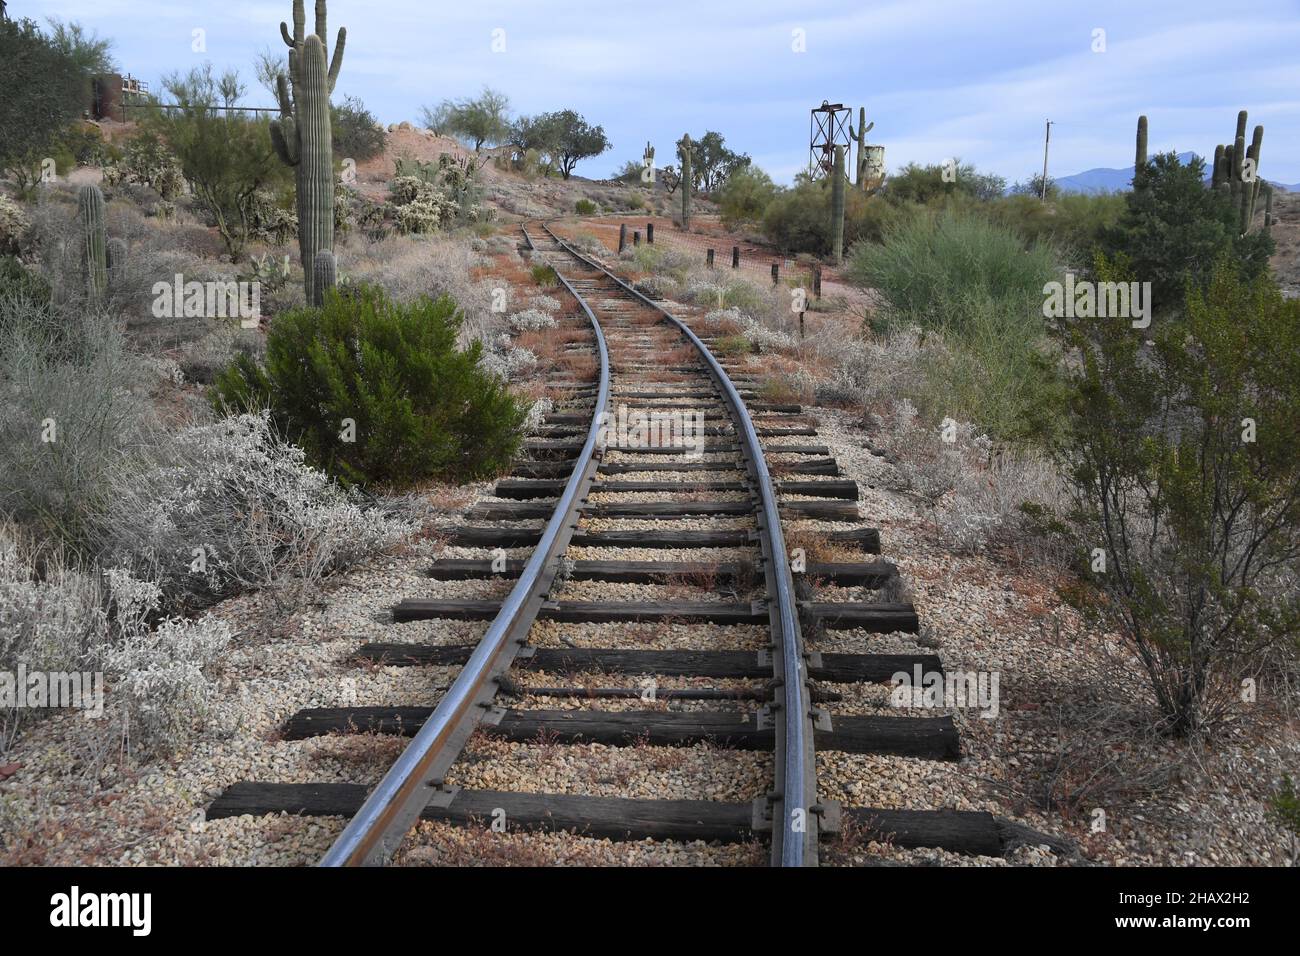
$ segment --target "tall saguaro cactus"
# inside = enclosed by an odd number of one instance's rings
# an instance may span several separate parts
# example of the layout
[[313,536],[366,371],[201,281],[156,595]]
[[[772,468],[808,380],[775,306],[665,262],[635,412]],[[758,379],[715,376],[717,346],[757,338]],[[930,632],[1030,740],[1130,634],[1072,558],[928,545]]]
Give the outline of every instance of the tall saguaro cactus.
[[689,231],[690,225],[691,203],[691,189],[693,172],[692,167],[692,155],[693,145],[688,133],[681,140],[682,173],[681,178],[681,213],[682,227],[684,231]]
[[80,187],[78,194],[78,209],[82,232],[82,251],[89,299],[96,304],[102,300],[108,285],[108,249],[104,223],[105,201],[99,186],[87,184]]
[[1145,115],[1141,115],[1138,120],[1135,153],[1134,179],[1135,187],[1140,178],[1147,161],[1148,133],[1148,120]]
[[832,257],[836,264],[841,263],[843,252],[845,204],[845,148],[837,144],[835,152],[832,187],[831,229]]
[[293,35],[282,21],[280,34],[288,46],[289,75],[276,78],[281,118],[271,125],[272,140],[282,161],[295,168],[300,257],[304,272],[304,283],[308,304],[320,305],[320,298],[314,288],[313,269],[317,251],[333,251],[334,195],[330,97],[338,77],[346,43],[346,28],[339,29],[331,61],[326,52],[327,18],[325,0],[315,0],[315,33],[306,35],[304,0],[293,0]]
[[865,107],[860,107],[858,122],[856,129],[851,122],[849,131],[851,140],[855,140],[857,144],[857,153],[855,185],[859,190],[867,191],[867,141],[866,134],[874,128],[874,122],[866,124]]

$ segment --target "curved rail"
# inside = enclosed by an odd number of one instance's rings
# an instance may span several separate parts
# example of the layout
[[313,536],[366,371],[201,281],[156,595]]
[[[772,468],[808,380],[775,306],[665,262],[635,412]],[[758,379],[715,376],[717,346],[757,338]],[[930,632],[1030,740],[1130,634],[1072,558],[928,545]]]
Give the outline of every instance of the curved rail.
[[507,671],[548,593],[557,573],[557,561],[576,529],[582,501],[588,496],[598,465],[597,449],[605,428],[610,389],[610,365],[607,345],[599,321],[580,295],[561,277],[592,323],[600,361],[599,387],[586,440],[547,526],[517,582],[471,656],[423,726],[369,796],[319,863],[326,867],[382,864],[430,803],[445,791],[442,777],[477,724],[489,712],[496,689],[494,679]]
[[813,742],[813,718],[803,641],[797,613],[795,589],[780,522],[780,516],[773,485],[752,419],[734,384],[708,348],[685,323],[596,262],[579,253],[543,223],[542,229],[569,254],[604,274],[632,296],[669,319],[700,352],[731,411],[741,439],[741,448],[761,502],[758,522],[769,593],[775,601],[773,655],[776,674],[776,699],[780,711],[776,726],[778,762],[776,770],[776,794],[781,804],[781,824],[772,826],[772,861],[783,866],[816,865],[819,824]]

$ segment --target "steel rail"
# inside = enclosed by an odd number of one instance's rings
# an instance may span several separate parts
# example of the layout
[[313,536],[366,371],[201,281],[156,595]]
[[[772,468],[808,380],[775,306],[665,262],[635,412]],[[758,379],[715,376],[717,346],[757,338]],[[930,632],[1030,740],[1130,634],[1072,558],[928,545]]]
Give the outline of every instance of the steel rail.
[[776,698],[780,708],[776,728],[778,763],[776,769],[776,796],[781,805],[779,827],[773,812],[772,829],[772,863],[784,866],[817,865],[820,807],[817,801],[812,707],[807,682],[808,673],[792,574],[781,527],[774,487],[754,424],[744,403],[725,370],[698,336],[682,321],[599,264],[576,251],[543,223],[542,229],[569,254],[604,274],[629,294],[670,320],[700,352],[731,411],[740,433],[742,449],[761,502],[758,517],[761,547],[765,557],[770,596],[775,599],[773,656],[777,677]]
[[[562,275],[560,279],[592,322],[600,361],[599,387],[586,440],[550,520],[517,582],[471,656],[421,728],[320,861],[323,867],[375,865],[385,862],[434,798],[455,794],[444,787],[442,777],[478,723],[490,714],[496,680],[508,669],[554,583],[560,557],[576,529],[582,505],[590,493],[604,441],[610,392],[610,363],[606,340],[596,315]],[[530,248],[533,240],[522,230]]]

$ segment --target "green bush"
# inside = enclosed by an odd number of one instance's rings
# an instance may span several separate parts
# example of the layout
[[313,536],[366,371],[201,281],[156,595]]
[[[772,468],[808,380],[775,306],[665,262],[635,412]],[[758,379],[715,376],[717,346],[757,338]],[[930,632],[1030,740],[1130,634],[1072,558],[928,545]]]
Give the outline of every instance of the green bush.
[[[1067,517],[1091,587],[1076,596],[1102,630],[1122,635],[1170,734],[1195,735],[1241,708],[1242,681],[1269,669],[1261,663],[1300,648],[1300,442],[1300,301],[1287,301],[1269,277],[1241,280],[1238,264],[1223,258],[1213,267],[1203,290],[1191,287],[1179,318],[1139,330],[1116,318],[1079,318],[1061,330],[1064,346],[1080,357],[1071,370],[1069,401],[1071,428],[1057,451],[1074,493]],[[1099,257],[1095,271],[1101,281],[1133,281],[1131,267]]]
[[1275,245],[1269,236],[1257,231],[1241,235],[1236,211],[1226,193],[1207,188],[1204,182],[1204,162],[1198,157],[1184,167],[1174,153],[1156,155],[1146,166],[1142,187],[1125,195],[1125,209],[1116,226],[1103,232],[1100,248],[1109,259],[1123,256],[1131,265],[1135,280],[1150,282],[1155,315],[1182,310],[1187,287],[1204,288],[1216,262],[1228,261],[1242,278],[1250,281],[1265,274]]
[[761,221],[766,210],[779,193],[778,188],[763,170],[751,165],[734,170],[718,192],[717,199],[723,223],[729,229],[739,225]]
[[[762,232],[781,251],[788,254],[807,253],[823,257],[831,252],[831,191],[827,182],[801,179],[793,188],[779,191],[768,204],[762,215]],[[859,241],[880,241],[886,231],[907,217],[906,211],[875,196],[869,196],[855,188],[847,188],[845,200],[844,240],[846,248]]]
[[1066,194],[1045,203],[1036,197],[1021,195],[1009,196],[987,205],[989,216],[995,221],[1014,229],[1027,243],[1044,242],[1056,247],[1068,261],[1083,266],[1091,263],[1094,251],[1105,231],[1117,223],[1125,206],[1125,194],[1114,193],[1096,195]]
[[973,164],[956,161],[951,167],[951,175],[946,175],[949,168],[943,164],[919,165],[911,162],[888,177],[882,192],[891,202],[927,205],[941,205],[951,198],[963,196],[986,201],[1002,196],[1006,186],[1005,178],[992,174],[979,173]]
[[924,328],[963,328],[962,304],[985,297],[1001,309],[1020,318],[1024,332],[1039,334],[1043,331],[1043,287],[1056,273],[1053,249],[1042,243],[1032,243],[1027,251],[1018,234],[981,216],[948,211],[937,214],[922,214],[888,231],[883,244],[859,243],[850,250],[847,274],[853,282],[876,289],[885,297],[884,323],[914,324]]
[[593,215],[597,210],[597,205],[589,199],[584,198],[578,200],[575,204],[575,210],[580,215]]
[[243,355],[217,377],[212,400],[217,407],[242,412],[266,406],[283,433],[306,450],[309,461],[346,483],[402,488],[427,479],[465,481],[492,475],[508,464],[517,449],[525,411],[500,381],[479,367],[481,347],[478,341],[462,352],[455,347],[463,316],[450,297],[422,297],[410,303],[393,302],[378,288],[362,285],[345,294],[332,293],[322,308],[291,311],[276,318],[268,338],[264,367]]
[[931,423],[946,417],[971,421],[1000,439],[1044,439],[1060,428],[1059,376],[1046,337],[1042,288],[1056,274],[1052,249],[1038,242],[1026,249],[1020,235],[979,215],[949,210],[939,213],[925,212],[889,231],[882,245],[862,241],[852,248],[846,272],[850,281],[879,290],[885,301],[874,325],[888,333],[912,326],[940,335],[944,347],[941,359],[926,367],[924,381],[912,382],[910,395]]
[[559,285],[557,273],[553,267],[547,264],[539,264],[531,267],[530,272],[533,281],[538,285],[544,288],[553,288]]
[[48,282],[39,274],[28,269],[13,256],[3,255],[0,259],[0,294],[21,298],[40,306],[48,306],[51,300],[51,288]]

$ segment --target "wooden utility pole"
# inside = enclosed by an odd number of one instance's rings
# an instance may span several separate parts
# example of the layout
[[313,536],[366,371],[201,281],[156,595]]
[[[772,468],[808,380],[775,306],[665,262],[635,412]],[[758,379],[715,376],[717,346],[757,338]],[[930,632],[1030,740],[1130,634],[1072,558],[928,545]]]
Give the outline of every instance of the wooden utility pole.
[[1050,128],[1054,121],[1047,120],[1046,127],[1043,170],[1042,174],[1040,199],[1045,202],[1046,198],[1048,161],[1048,150],[1050,142]]

